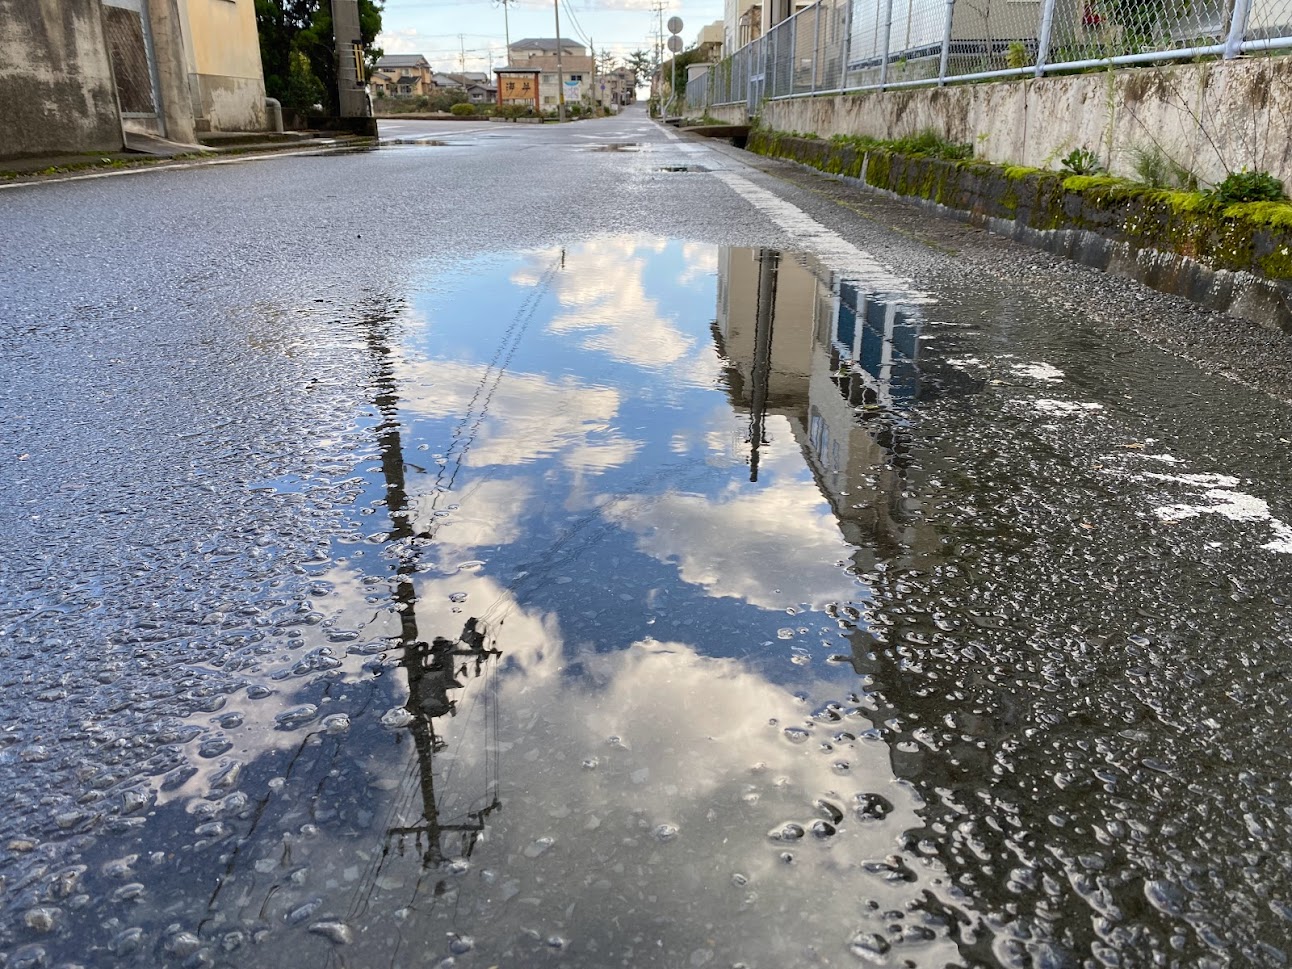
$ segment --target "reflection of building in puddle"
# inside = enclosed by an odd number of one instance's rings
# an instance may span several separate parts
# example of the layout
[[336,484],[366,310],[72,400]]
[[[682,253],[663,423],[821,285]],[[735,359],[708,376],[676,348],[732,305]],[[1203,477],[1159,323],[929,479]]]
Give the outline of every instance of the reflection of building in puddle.
[[919,321],[913,309],[873,293],[810,260],[766,250],[732,249],[721,252],[716,333],[729,363],[729,388],[736,405],[749,413],[750,477],[757,478],[761,448],[767,444],[767,417],[775,414],[787,420],[840,524],[847,541],[884,559],[931,544],[932,537],[906,507],[907,471],[911,461],[906,411],[921,391],[918,359]]

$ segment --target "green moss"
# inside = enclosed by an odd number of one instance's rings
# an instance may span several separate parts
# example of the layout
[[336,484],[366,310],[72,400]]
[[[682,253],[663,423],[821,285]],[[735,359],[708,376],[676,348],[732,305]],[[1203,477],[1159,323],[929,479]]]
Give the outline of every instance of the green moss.
[[1226,218],[1239,219],[1252,223],[1286,229],[1292,228],[1292,203],[1282,202],[1260,201],[1262,202],[1235,203],[1223,208],[1223,214]]
[[1168,208],[1173,214],[1180,215],[1210,211],[1212,207],[1204,195],[1199,192],[1186,192],[1167,190],[1145,190],[1144,195],[1155,202]]
[[1292,279],[1292,246],[1285,245],[1277,249],[1259,261],[1258,265],[1262,273],[1268,277],[1276,279]]
[[1016,181],[1025,179],[1035,175],[1045,174],[1044,170],[1025,166],[1018,166],[1008,165],[1003,167],[1003,174],[1008,179]]
[[1123,179],[1107,175],[1073,175],[1063,178],[1062,185],[1064,189],[1070,191],[1083,192],[1095,189],[1102,189],[1126,187],[1135,184]]
[[1201,193],[1163,190],[1108,175],[1069,176],[1021,166],[1000,166],[969,159],[942,159],[897,151],[893,145],[858,136],[814,141],[780,133],[763,132],[750,137],[750,149],[759,153],[790,158],[835,174],[860,177],[864,166],[866,183],[899,194],[1020,219],[1036,229],[1087,229],[1125,241],[1137,248],[1154,249],[1198,261],[1212,268],[1257,271],[1271,279],[1292,280],[1292,202],[1255,202],[1218,206]]

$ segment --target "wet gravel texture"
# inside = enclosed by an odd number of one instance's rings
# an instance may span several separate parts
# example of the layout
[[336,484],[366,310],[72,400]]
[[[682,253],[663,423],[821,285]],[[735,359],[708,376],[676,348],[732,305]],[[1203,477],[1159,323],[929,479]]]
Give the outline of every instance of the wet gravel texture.
[[[260,161],[1,190],[0,499],[8,509],[0,547],[0,966],[512,965],[1283,966],[1292,950],[1292,767],[1288,747],[1292,458],[1287,339],[784,164],[664,134],[639,115],[562,127],[498,126],[370,152]],[[799,209],[749,204],[763,190]],[[479,191],[481,171],[511,191]]]

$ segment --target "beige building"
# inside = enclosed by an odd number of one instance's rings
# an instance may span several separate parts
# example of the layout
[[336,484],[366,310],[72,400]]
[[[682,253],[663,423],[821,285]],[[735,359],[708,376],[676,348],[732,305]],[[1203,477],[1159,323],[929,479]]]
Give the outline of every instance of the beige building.
[[[559,87],[557,77],[557,57],[558,43],[555,38],[528,38],[512,44],[508,49],[509,67],[534,69],[540,73],[539,100],[543,111],[554,111],[559,105]],[[565,85],[565,100],[568,105],[593,97],[593,59],[584,46],[562,38],[559,45],[561,60],[560,66]]]
[[723,21],[716,21],[701,28],[697,36],[695,45],[703,62],[714,63],[722,59],[726,54],[724,50],[725,40],[725,29]]
[[254,0],[178,0],[181,30],[196,131],[242,131],[263,130],[266,126],[266,98],[254,5]]

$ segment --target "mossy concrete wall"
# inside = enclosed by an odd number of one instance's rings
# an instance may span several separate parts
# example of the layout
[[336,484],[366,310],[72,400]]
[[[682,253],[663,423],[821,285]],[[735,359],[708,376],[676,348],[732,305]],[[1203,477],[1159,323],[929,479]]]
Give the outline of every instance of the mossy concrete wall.
[[[990,162],[1050,168],[1075,147],[1093,149],[1112,174],[1132,175],[1138,152],[1154,147],[1205,183],[1219,182],[1228,172],[1245,168],[1268,171],[1292,187],[1292,56],[1257,59],[1131,68],[1058,77],[772,101],[764,103],[760,120],[773,130],[813,133],[826,139],[837,134],[855,134],[890,140],[930,129],[949,141],[972,143],[976,156]],[[734,122],[711,107],[712,115]]]
[[1196,194],[1156,191],[1108,177],[1065,177],[1059,173],[993,165],[980,160],[947,161],[759,130],[752,133],[747,148],[760,154],[793,160],[835,175],[859,179],[873,188],[916,199],[1066,257],[1142,281],[1154,288],[1186,297],[1220,311],[1292,332],[1292,221],[1287,206],[1265,203],[1236,204],[1220,210],[1206,206]]
[[53,153],[120,150],[123,140],[113,76],[108,54],[99,0],[0,0],[0,156],[15,157]]

